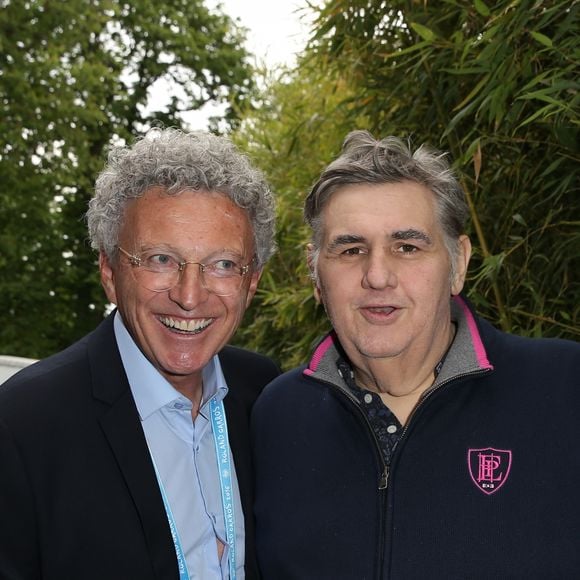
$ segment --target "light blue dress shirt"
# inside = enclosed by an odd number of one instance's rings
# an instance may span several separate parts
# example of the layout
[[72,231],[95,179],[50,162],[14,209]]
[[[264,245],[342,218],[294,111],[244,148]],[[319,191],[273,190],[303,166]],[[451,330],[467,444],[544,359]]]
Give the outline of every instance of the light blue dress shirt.
[[[218,357],[214,356],[203,370],[203,395],[199,413],[193,422],[191,414],[192,402],[182,395],[159,373],[138,348],[124,325],[119,312],[114,317],[114,331],[121,357],[140,417],[145,436],[158,471],[176,523],[190,578],[197,580],[229,580],[228,550],[214,440],[211,427],[209,403],[213,396],[222,401],[228,390]],[[244,579],[244,521],[235,469],[233,473],[236,533],[236,578]],[[224,545],[224,552],[220,561],[217,553],[216,536]]]

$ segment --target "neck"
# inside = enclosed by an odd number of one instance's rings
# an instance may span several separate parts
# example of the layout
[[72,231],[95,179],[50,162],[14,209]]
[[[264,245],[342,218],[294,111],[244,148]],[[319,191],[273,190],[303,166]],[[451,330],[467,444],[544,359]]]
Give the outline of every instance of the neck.
[[202,402],[203,390],[203,384],[200,377],[200,380],[193,383],[182,383],[175,381],[171,381],[172,386],[182,395],[191,401],[192,405],[192,409],[191,413],[194,420],[197,415]]
[[355,367],[354,373],[356,382],[361,387],[379,394],[383,402],[397,417],[401,424],[405,424],[424,392],[431,387],[435,380],[435,367],[441,361],[451,344],[455,334],[455,324],[450,324],[445,340],[440,342],[440,347],[420,356],[408,357],[403,356],[379,359],[367,360],[365,367]]
[[355,380],[360,387],[378,393],[382,401],[394,414],[402,425],[406,424],[410,416],[420,399],[422,395],[434,382],[434,371],[432,370],[416,382],[404,384],[392,381],[378,380],[363,373],[355,372]]

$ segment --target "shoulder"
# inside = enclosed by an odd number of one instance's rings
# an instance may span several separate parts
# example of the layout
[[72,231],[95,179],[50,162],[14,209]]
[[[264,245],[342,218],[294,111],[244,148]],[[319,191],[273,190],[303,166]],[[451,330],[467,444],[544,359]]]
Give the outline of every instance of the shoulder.
[[303,400],[305,394],[312,389],[311,380],[304,375],[305,366],[300,366],[286,372],[277,377],[269,383],[263,391],[256,405],[256,413],[264,412],[275,407],[287,408],[288,404],[296,405],[299,400]]
[[255,403],[252,414],[252,424],[253,434],[256,440],[263,440],[274,432],[278,433],[281,439],[289,436],[292,440],[297,425],[301,427],[299,431],[303,434],[314,428],[319,428],[326,432],[337,422],[341,422],[344,416],[342,412],[343,407],[335,393],[336,389],[317,379],[304,374],[305,366],[301,366],[288,371],[267,385]]
[[[580,343],[575,341],[552,338],[531,338],[509,333],[496,328],[492,323],[477,314],[472,304],[463,295],[453,301],[455,312],[461,316],[471,328],[471,334],[475,348],[481,348],[491,363],[496,368],[508,368],[513,370],[534,369],[540,369],[545,368],[549,365],[553,371],[574,372],[578,373],[580,369]],[[556,364],[560,368],[553,368]]]
[[[110,367],[115,363],[111,354],[117,351],[109,319],[96,329],[65,349],[28,366],[11,377],[0,386],[0,414],[8,413],[10,408],[13,412],[20,408],[24,408],[31,412],[46,412],[50,409],[62,406],[64,401],[68,406],[90,391],[90,377],[94,365],[101,367],[106,364]],[[95,340],[99,341],[105,335],[107,339],[107,350],[103,350],[101,355],[97,355],[97,360],[91,360],[95,355]]]
[[270,358],[252,351],[228,345],[222,349],[218,355],[224,376],[230,390],[228,397],[245,400],[247,404],[252,404],[255,399],[266,385],[281,373],[279,366]]
[[42,445],[49,445],[54,433],[60,430],[77,414],[79,409],[86,409],[90,388],[87,388],[89,370],[87,359],[82,353],[87,351],[82,344],[76,343],[73,347],[33,364],[14,375],[0,386],[0,423],[3,427],[2,439],[6,440],[8,433],[25,448],[32,449],[40,444],[38,438],[42,439]]
[[301,365],[281,374],[267,386],[267,390],[273,392],[281,392],[290,389],[294,386],[308,382],[309,380],[304,373],[307,365]]
[[0,386],[0,400],[13,396],[17,393],[26,393],[30,396],[30,390],[41,389],[43,385],[52,383],[61,385],[68,382],[80,373],[84,360],[86,364],[86,346],[85,341],[81,340],[68,348],[47,358],[40,360],[26,367],[15,374]]
[[580,386],[580,343],[568,340],[551,338],[530,338],[507,333],[494,328],[488,322],[479,320],[483,340],[491,362],[497,371],[526,377],[530,380],[549,380],[551,384],[557,382]]
[[246,374],[263,376],[268,382],[281,373],[280,369],[276,362],[267,356],[248,350],[238,347],[227,345],[220,351],[219,356],[220,362],[224,370],[224,374],[234,368],[238,373],[242,368]]
[[538,357],[543,360],[557,358],[569,359],[580,365],[580,342],[555,338],[531,338],[505,332],[497,329],[484,319],[478,318],[478,324],[481,330],[482,337],[487,346],[497,354],[504,351],[511,355],[515,355],[528,359]]

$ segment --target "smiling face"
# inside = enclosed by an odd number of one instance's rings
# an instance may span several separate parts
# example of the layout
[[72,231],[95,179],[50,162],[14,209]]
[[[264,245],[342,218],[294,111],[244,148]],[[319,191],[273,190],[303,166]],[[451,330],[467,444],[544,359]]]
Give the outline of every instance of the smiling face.
[[[199,266],[192,264],[187,265],[178,284],[170,290],[153,292],[137,282],[128,257],[120,253],[113,264],[104,254],[100,258],[101,280],[109,300],[117,305],[127,329],[145,356],[176,389],[184,393],[197,389],[201,386],[201,371],[213,356],[225,345],[237,328],[256,290],[260,274],[252,270],[246,275],[238,292],[230,296],[219,296],[207,291],[201,283]],[[126,209],[124,223],[120,232],[118,244],[130,253],[138,255],[153,248],[160,248],[163,252],[177,256],[184,260],[205,263],[219,255],[238,256],[241,263],[248,264],[254,255],[253,233],[247,214],[224,195],[204,192],[184,192],[175,196],[164,195],[159,189],[151,189],[140,198],[130,202]]]
[[408,362],[421,361],[430,356],[441,356],[448,344],[450,329],[450,296],[461,291],[470,254],[469,239],[465,236],[460,237],[460,250],[456,265],[456,273],[452,281],[450,257],[444,243],[443,231],[437,219],[434,196],[428,189],[414,182],[406,181],[392,184],[355,184],[346,186],[335,192],[322,210],[322,236],[317,261],[313,264],[312,247],[310,257],[311,266],[316,268],[317,282],[316,295],[323,303],[342,345],[355,367],[366,369],[375,359],[397,359]]

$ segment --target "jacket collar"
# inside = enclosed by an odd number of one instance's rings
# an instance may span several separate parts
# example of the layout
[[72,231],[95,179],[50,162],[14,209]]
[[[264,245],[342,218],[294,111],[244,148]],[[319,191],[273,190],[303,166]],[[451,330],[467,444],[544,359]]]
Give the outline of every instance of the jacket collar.
[[[456,325],[456,335],[433,385],[430,389],[459,376],[492,370],[493,366],[489,361],[473,312],[465,299],[460,296],[452,298],[451,307],[451,319]],[[347,393],[351,392],[347,385],[339,366],[341,360],[349,361],[342,348],[336,333],[332,331],[322,339],[316,348],[304,374],[335,385]]]

